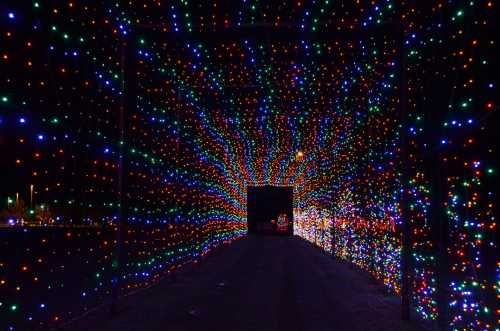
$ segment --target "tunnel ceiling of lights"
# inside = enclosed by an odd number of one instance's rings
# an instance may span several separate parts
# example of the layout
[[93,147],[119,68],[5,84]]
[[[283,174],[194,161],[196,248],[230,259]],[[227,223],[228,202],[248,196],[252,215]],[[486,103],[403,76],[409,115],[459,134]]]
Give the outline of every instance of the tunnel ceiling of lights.
[[238,239],[246,233],[246,188],[259,185],[294,186],[294,233],[375,276],[394,294],[401,294],[402,235],[406,228],[412,311],[425,323],[439,323],[450,329],[490,330],[498,327],[495,304],[499,294],[495,192],[498,186],[495,143],[498,139],[496,60],[494,1],[306,1],[267,2],[255,0],[181,1],[5,1],[0,4],[0,135],[1,168],[0,203],[0,248],[0,328],[49,327],[65,323],[111,298],[113,293],[125,294],[150,285],[220,245]]

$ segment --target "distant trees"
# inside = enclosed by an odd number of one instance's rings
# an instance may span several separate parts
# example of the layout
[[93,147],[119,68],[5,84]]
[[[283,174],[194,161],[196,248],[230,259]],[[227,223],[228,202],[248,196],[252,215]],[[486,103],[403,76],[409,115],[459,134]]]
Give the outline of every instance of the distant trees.
[[41,224],[48,224],[52,222],[54,217],[52,213],[47,205],[41,204],[43,205],[37,205],[35,211],[35,217],[37,221]]
[[48,206],[44,204],[37,205],[33,211],[30,211],[23,199],[17,199],[15,202],[8,204],[7,208],[0,212],[0,218],[5,222],[12,225],[23,225],[27,223],[36,223],[40,225],[50,224],[54,218],[53,214]]
[[16,223],[22,223],[29,219],[29,212],[27,207],[25,203],[22,199],[16,199],[15,203],[8,204],[7,208],[0,212],[1,218],[7,220],[7,221],[12,220]]

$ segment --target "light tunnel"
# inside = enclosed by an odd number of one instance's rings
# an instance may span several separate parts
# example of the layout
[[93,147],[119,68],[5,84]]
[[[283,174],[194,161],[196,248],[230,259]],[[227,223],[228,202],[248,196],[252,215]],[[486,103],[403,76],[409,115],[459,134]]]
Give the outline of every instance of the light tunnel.
[[[287,233],[310,242],[333,258],[375,279],[389,293],[402,299],[404,315],[420,321],[422,325],[449,330],[498,330],[498,291],[497,180],[498,102],[494,1],[430,1],[425,3],[390,1],[283,1],[277,4],[260,1],[219,1],[197,2],[183,1],[17,1],[2,2],[0,11],[0,330],[49,330],[62,326],[97,308],[155,284],[220,249],[249,236],[247,217],[248,187],[291,187],[294,203],[287,208]],[[278,211],[265,219],[277,230]]]

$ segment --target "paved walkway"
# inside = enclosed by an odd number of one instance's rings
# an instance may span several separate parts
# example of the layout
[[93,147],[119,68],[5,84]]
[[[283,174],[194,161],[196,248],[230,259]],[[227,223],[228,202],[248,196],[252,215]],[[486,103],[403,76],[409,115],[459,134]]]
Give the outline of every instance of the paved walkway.
[[336,262],[308,243],[298,238],[276,237],[248,237],[223,248],[204,260],[199,268],[187,269],[180,273],[176,282],[164,281],[158,285],[128,298],[122,305],[120,313],[113,320],[99,316],[90,316],[77,325],[69,326],[71,330],[137,331],[141,330],[162,331],[245,331],[249,330],[264,331],[311,331],[336,330],[340,331],[419,330],[419,328],[400,321],[399,298],[384,295],[382,289],[366,276],[342,263]]

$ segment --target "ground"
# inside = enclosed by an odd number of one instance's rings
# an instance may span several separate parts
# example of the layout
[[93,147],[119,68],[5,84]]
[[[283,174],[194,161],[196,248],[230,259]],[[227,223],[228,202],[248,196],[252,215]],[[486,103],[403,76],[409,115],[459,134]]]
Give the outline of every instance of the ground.
[[244,331],[249,330],[268,331],[279,331],[368,330],[372,331],[393,330],[421,330],[414,325],[401,321],[399,298],[386,295],[379,285],[361,272],[353,269],[347,264],[335,260],[307,242],[295,237],[258,236],[245,238],[218,250],[210,256],[206,257],[198,267],[187,268],[179,273],[175,282],[167,278],[156,286],[124,299],[117,315],[111,318],[101,312],[94,313],[72,325],[68,326],[68,330],[81,330],[134,331],[145,330],[180,331],[215,330]]

